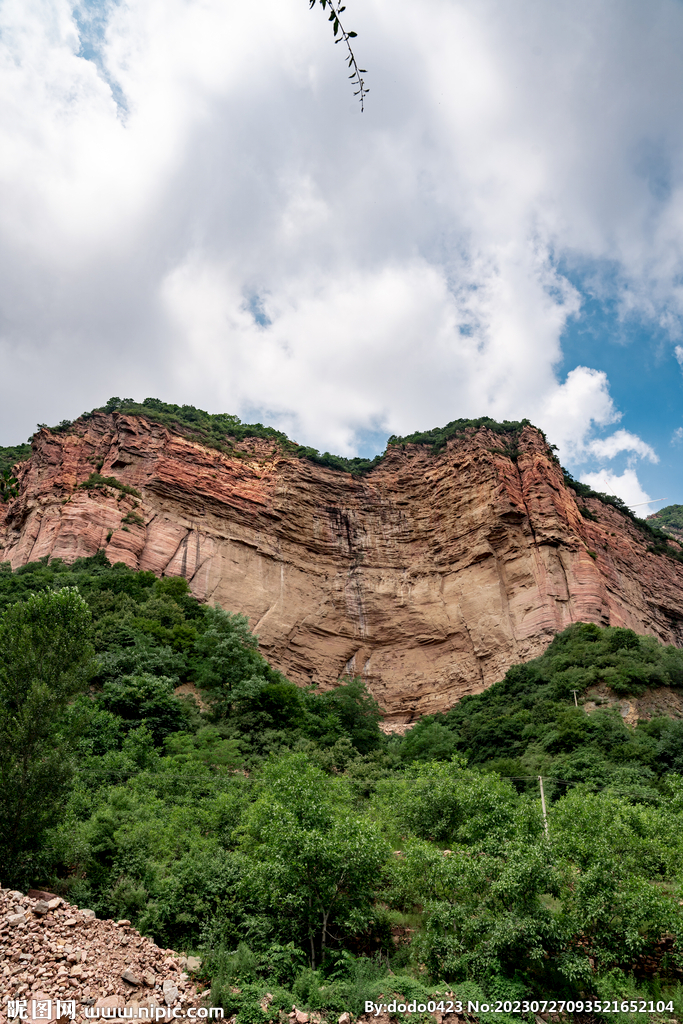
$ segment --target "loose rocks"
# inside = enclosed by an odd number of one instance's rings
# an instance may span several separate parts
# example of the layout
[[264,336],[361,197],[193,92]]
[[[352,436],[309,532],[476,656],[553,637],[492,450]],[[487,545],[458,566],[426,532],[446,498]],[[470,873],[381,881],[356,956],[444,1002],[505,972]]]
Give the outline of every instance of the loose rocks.
[[181,1008],[200,1005],[201,995],[188,973],[200,969],[201,961],[158,946],[135,930],[128,920],[97,920],[92,910],[82,910],[49,893],[35,891],[35,897],[0,888],[0,1024],[6,1024],[7,1000],[26,999],[31,1010],[30,1000],[37,998],[62,1001],[75,1000],[78,1017],[83,1018],[86,1007],[125,1007],[135,1020],[138,1008]]

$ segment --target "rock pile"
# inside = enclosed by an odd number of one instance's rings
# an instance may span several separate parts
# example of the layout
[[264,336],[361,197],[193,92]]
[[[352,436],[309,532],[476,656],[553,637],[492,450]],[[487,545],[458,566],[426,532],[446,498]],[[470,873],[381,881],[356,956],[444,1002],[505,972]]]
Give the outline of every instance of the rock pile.
[[[92,1010],[111,1008],[104,1016],[142,1017],[161,1019],[160,1009],[165,1011],[165,1018],[184,1017],[188,1007],[199,1007],[201,996],[191,975],[200,969],[201,963],[196,957],[186,957],[170,949],[161,949],[134,929],[128,921],[98,920],[92,910],[80,910],[52,894],[32,890],[25,895],[17,891],[0,889],[0,1024],[6,1024],[10,1001],[25,1000],[28,1004],[27,1020],[31,1020],[32,1000],[52,1000],[50,1019],[56,1020],[55,1002],[75,1001],[76,1017],[95,1016]],[[143,1007],[148,1013],[138,1013]]]

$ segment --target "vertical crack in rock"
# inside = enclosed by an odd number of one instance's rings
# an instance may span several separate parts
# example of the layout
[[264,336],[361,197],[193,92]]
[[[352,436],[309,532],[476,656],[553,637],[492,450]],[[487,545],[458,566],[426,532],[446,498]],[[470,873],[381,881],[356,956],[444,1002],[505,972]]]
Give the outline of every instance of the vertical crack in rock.
[[356,570],[352,569],[348,573],[345,589],[346,607],[349,617],[357,627],[359,635],[364,638],[367,636],[367,620],[364,606],[361,580],[356,574]]

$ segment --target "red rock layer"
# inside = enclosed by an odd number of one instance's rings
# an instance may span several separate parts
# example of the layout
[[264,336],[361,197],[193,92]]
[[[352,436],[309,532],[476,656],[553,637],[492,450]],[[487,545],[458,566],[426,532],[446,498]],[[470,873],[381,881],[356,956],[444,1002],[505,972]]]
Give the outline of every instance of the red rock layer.
[[[598,521],[586,520],[541,435],[529,426],[522,432],[516,463],[501,451],[501,437],[485,429],[453,441],[436,456],[425,446],[393,447],[377,468],[361,479],[286,455],[268,441],[244,441],[231,456],[193,442],[143,418],[112,414],[77,422],[74,434],[37,434],[31,459],[19,467],[20,495],[0,512],[0,558],[16,567],[45,556],[72,560],[104,548],[110,560],[159,573],[186,575],[195,596],[247,614],[268,659],[299,684],[315,681],[328,688],[345,672],[363,675],[394,727],[453,705],[464,694],[478,692],[502,677],[509,665],[539,655],[555,632],[578,620],[629,627],[670,643],[683,644],[683,565],[647,551],[647,540],[621,513],[592,499],[586,503]],[[140,490],[141,501],[115,490],[79,489],[100,462],[102,472]],[[123,522],[130,511],[144,520],[142,525]]]

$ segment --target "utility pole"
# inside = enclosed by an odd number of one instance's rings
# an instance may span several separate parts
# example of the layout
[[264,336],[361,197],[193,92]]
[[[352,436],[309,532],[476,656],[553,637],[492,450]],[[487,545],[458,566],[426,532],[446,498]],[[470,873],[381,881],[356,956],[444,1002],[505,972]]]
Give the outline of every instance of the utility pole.
[[579,692],[576,690],[572,690],[571,692],[573,693],[574,697],[575,706],[578,708],[577,694]]
[[546,838],[549,838],[546,808],[542,776],[538,776],[540,791],[540,795],[541,801],[545,832]]

